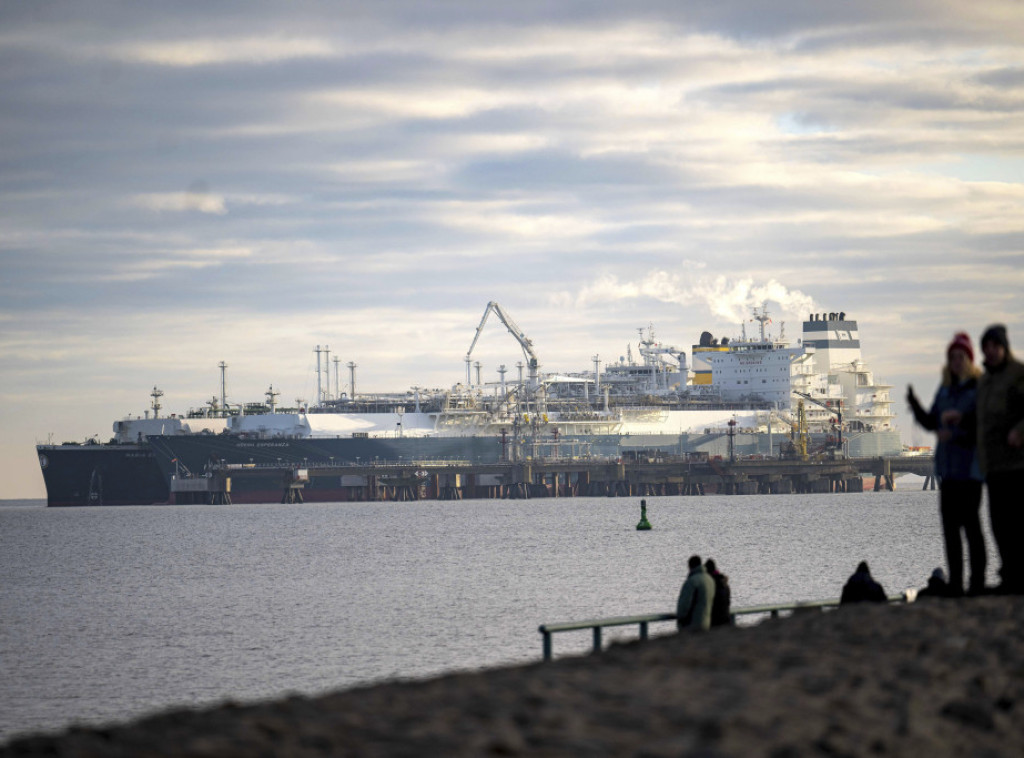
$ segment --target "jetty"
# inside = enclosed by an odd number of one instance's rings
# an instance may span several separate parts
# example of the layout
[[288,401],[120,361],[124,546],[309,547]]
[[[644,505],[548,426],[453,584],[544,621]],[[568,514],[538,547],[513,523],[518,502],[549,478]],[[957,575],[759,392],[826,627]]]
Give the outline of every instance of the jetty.
[[[332,501],[390,501],[588,497],[676,496],[835,493],[893,490],[896,475],[907,473],[924,476],[924,488],[935,487],[932,456],[909,456],[807,460],[752,458],[730,461],[700,456],[640,456],[625,458],[560,458],[482,463],[467,461],[376,461],[360,463],[320,462],[215,465],[200,475],[171,477],[171,491],[173,503],[225,504],[245,501],[245,492],[256,489],[279,491],[281,503],[298,503],[328,499]],[[317,481],[341,482],[341,487],[333,486],[329,498],[318,497]]]

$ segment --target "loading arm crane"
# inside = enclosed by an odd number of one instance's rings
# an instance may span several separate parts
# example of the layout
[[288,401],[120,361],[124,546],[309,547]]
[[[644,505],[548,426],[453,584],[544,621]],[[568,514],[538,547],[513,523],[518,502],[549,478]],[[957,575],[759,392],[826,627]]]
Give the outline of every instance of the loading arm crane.
[[490,314],[493,311],[520,345],[526,358],[529,371],[529,383],[530,387],[536,387],[538,380],[539,361],[533,350],[532,342],[497,302],[491,301],[487,306],[465,358],[466,364],[466,383],[468,387],[472,385],[470,369],[471,365],[471,354],[480,336]]
[[842,429],[842,399],[837,400],[837,405],[834,407],[814,398],[808,394],[796,391],[794,393],[809,402],[824,409],[829,412],[835,415],[837,420],[838,440],[838,447],[841,452],[843,442]]

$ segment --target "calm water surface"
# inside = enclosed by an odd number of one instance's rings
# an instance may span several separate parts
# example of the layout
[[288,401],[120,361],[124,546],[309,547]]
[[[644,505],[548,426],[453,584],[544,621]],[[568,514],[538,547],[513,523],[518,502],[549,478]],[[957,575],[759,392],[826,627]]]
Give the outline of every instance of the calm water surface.
[[[840,495],[647,498],[652,532],[635,532],[639,511],[637,498],[583,498],[558,500],[49,509],[10,502],[0,507],[0,742],[19,732],[60,729],[74,723],[116,722],[166,707],[264,699],[293,691],[310,694],[356,684],[539,659],[539,623],[672,610],[690,553],[713,557],[730,577],[734,606],[834,598],[858,561],[866,559],[888,592],[922,586],[933,568],[944,564],[935,492],[899,492]],[[587,649],[589,634],[556,636],[556,654]]]

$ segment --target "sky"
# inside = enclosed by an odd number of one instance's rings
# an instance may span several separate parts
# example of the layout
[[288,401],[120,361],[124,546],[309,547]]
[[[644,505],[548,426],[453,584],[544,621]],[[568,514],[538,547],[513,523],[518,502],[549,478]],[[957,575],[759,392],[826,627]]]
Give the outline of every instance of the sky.
[[[568,371],[619,358],[651,324],[659,340],[688,350],[703,332],[737,337],[755,309],[767,302],[776,330],[795,340],[808,313],[842,311],[858,321],[864,356],[878,378],[892,385],[905,443],[928,444],[906,413],[905,386],[930,399],[952,334],[965,329],[976,342],[987,324],[1001,321],[1024,353],[1024,5],[1015,0],[839,3],[816,0],[649,2],[218,2],[0,2],[0,499],[45,497],[34,444],[110,437],[113,420],[148,410],[152,387],[161,388],[165,413],[186,411],[220,393],[220,361],[226,362],[229,402],[260,401],[271,383],[286,402],[315,396],[318,344],[355,369],[359,392],[449,386],[465,378],[464,358],[488,303],[498,302],[532,340],[544,371]],[[523,357],[515,339],[492,317],[473,352],[487,380]]]

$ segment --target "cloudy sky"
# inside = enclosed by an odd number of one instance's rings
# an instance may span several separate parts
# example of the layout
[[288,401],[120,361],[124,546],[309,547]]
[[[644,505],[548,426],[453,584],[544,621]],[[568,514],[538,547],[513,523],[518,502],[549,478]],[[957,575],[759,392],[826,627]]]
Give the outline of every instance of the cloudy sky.
[[[545,370],[584,369],[593,355],[616,359],[649,323],[663,341],[688,348],[704,330],[732,336],[764,301],[793,339],[808,312],[841,310],[859,321],[865,357],[900,401],[908,381],[930,398],[950,335],[964,328],[975,338],[993,320],[1008,324],[1013,345],[1024,345],[1024,7],[1016,0],[836,3],[805,0],[754,2],[288,2],[48,2],[0,4],[0,498],[45,496],[33,444],[109,436],[113,419],[147,409],[151,387],[160,386],[168,413],[200,405],[219,391],[218,361],[228,363],[228,393],[234,402],[259,400],[271,382],[288,401],[315,394],[316,344],[357,365],[359,390],[401,390],[413,385],[448,386],[465,377],[463,359],[488,301],[498,301],[532,339]],[[522,357],[512,338],[492,319],[474,353],[489,373]],[[903,419],[905,440],[926,441]]]

